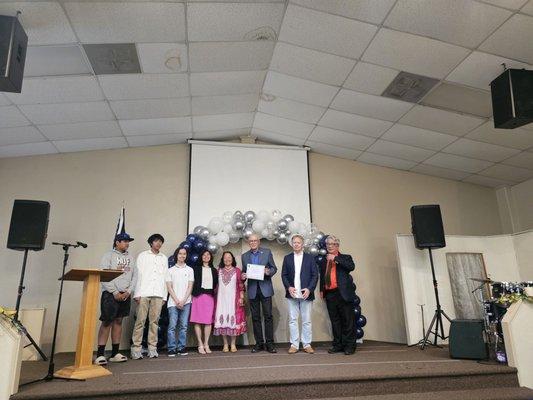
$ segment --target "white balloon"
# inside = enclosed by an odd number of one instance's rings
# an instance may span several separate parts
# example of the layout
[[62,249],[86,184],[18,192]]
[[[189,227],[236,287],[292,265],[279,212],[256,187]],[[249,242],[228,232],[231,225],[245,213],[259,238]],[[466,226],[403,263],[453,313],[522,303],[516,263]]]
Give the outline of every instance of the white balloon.
[[223,222],[227,224],[232,222],[233,217],[233,213],[231,211],[227,211],[223,213],[222,218]]
[[224,225],[223,230],[225,232],[229,234],[233,229],[232,225],[229,223],[228,223]]
[[216,236],[216,243],[220,246],[224,246],[228,244],[230,238],[227,232],[221,231],[223,232],[219,232]]
[[208,227],[209,231],[213,234],[215,234],[219,233],[222,229],[224,225],[224,224],[221,218],[217,217],[215,217],[211,219],[208,225]]
[[288,225],[291,232],[298,232],[300,227],[300,223],[296,221],[290,221]]
[[261,210],[257,213],[256,218],[256,219],[260,220],[264,222],[266,222],[269,220],[270,216],[270,214],[265,210]]
[[212,244],[217,243],[216,240],[216,236],[214,235],[210,235],[208,238],[208,243]]
[[264,221],[256,219],[252,224],[252,228],[255,233],[260,233],[264,228],[265,230],[265,225]]
[[272,215],[273,220],[278,221],[281,217],[282,215],[280,210],[273,210],[271,215]]
[[262,238],[268,238],[270,234],[269,230],[267,229],[263,229],[260,234],[261,234]]
[[306,224],[302,223],[299,224],[298,232],[299,234],[304,235],[306,234]]

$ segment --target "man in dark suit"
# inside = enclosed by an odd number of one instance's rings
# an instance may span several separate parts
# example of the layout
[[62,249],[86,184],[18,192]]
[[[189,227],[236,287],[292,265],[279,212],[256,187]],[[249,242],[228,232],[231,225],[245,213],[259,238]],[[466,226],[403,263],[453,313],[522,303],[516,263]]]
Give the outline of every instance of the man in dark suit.
[[356,334],[354,304],[355,296],[355,285],[350,272],[354,270],[355,265],[351,256],[339,253],[339,239],[331,235],[326,238],[327,257],[320,262],[320,287],[321,297],[325,299],[332,327],[333,339],[332,347],[327,351],[330,353],[336,353],[343,352],[347,355],[353,354],[356,349]]
[[282,268],[282,280],[286,290],[286,295],[289,311],[289,321],[290,339],[291,345],[288,351],[289,354],[297,353],[299,349],[300,337],[298,323],[298,318],[301,317],[302,323],[302,333],[301,340],[303,345],[303,349],[306,353],[313,354],[314,350],[311,345],[312,339],[312,303],[314,299],[314,293],[318,280],[318,272],[314,257],[303,252],[303,246],[304,238],[297,234],[291,237],[291,244],[294,251],[284,257]]
[[242,255],[242,279],[247,280],[246,270],[249,264],[261,265],[265,267],[264,280],[248,279],[248,284],[247,289],[253,324],[254,337],[256,343],[252,349],[253,353],[261,351],[265,349],[265,340],[263,336],[263,329],[261,317],[261,308],[263,314],[266,344],[266,350],[271,353],[276,353],[277,351],[274,345],[273,323],[272,310],[272,298],[274,291],[271,279],[275,274],[277,270],[271,251],[269,249],[260,247],[260,241],[259,236],[254,234],[249,237],[248,242],[250,249]]

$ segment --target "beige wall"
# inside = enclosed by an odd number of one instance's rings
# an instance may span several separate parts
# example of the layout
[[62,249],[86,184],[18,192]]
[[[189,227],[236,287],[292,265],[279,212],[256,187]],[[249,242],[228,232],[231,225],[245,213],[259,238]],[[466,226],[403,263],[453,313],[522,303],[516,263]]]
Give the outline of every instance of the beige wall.
[[[168,255],[186,234],[188,150],[186,145],[165,146],[7,159],[0,159],[0,220],[2,224],[0,243],[6,243],[12,203],[15,198],[41,199],[51,202],[49,234],[46,249],[40,252],[30,253],[23,306],[44,306],[48,310],[43,336],[44,343],[50,342],[62,258],[61,249],[51,245],[52,241],[86,241],[90,248],[72,250],[70,267],[96,266],[103,252],[109,248],[122,200],[126,201],[126,224],[128,231],[138,239],[132,243],[132,252],[136,254],[146,247],[146,236],[157,231],[167,238],[163,251]],[[493,234],[502,233],[495,193],[488,188],[363,164],[316,154],[310,154],[310,173],[313,220],[324,232],[336,234],[342,239],[341,248],[354,256],[357,266],[355,274],[364,313],[368,319],[365,338],[401,342],[406,340],[394,240],[394,234],[410,232],[409,208],[412,204],[437,203],[441,205],[447,234]],[[67,282],[62,307],[58,351],[72,350],[75,346],[80,284]],[[14,306],[23,253],[0,248],[0,304]],[[276,281],[276,340],[287,341],[286,313],[279,275]],[[324,305],[317,302],[314,307],[314,340],[327,340],[330,334]],[[272,246],[278,264],[288,247]]]
[[513,233],[522,232],[533,228],[533,179],[508,187],[503,187],[496,190],[497,199],[499,207],[503,230],[507,233]]

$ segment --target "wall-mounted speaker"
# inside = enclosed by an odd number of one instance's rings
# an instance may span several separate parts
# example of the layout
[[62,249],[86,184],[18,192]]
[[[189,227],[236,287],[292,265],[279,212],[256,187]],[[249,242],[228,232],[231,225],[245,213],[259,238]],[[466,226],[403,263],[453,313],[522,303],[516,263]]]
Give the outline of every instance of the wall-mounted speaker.
[[24,30],[17,17],[4,16],[0,16],[0,91],[21,93],[26,55],[28,38]]

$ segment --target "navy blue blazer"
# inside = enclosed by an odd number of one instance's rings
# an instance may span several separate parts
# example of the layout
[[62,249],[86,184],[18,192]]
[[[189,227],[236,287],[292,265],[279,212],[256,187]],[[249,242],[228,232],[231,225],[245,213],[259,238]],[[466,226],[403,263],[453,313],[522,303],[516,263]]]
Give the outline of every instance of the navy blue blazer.
[[[276,273],[277,269],[271,252],[269,249],[260,247],[258,250],[260,255],[258,264],[266,267],[270,269],[270,274],[265,276],[263,281],[249,279],[247,285],[248,299],[255,299],[257,292],[257,288],[259,287],[263,296],[266,297],[270,297],[274,295],[274,291],[271,279]],[[252,263],[251,258],[251,249],[243,254],[241,258],[242,264],[242,272],[246,274],[247,266],[248,264]]]
[[[314,293],[318,280],[318,269],[314,257],[310,254],[304,252],[300,274],[300,281],[302,290],[306,288],[309,289],[310,293],[308,299],[312,301],[315,297]],[[286,298],[292,298],[288,290],[289,287],[294,287],[295,272],[294,253],[290,253],[284,257],[282,268],[282,280],[286,290]]]
[[[355,265],[351,256],[346,254],[339,254],[335,257],[334,261],[336,265],[336,276],[338,289],[342,298],[347,302],[353,302],[355,299],[355,291],[356,287],[350,272],[355,269]],[[327,260],[325,256],[319,266],[320,274],[320,292],[324,294],[325,286],[325,276],[327,264]]]

